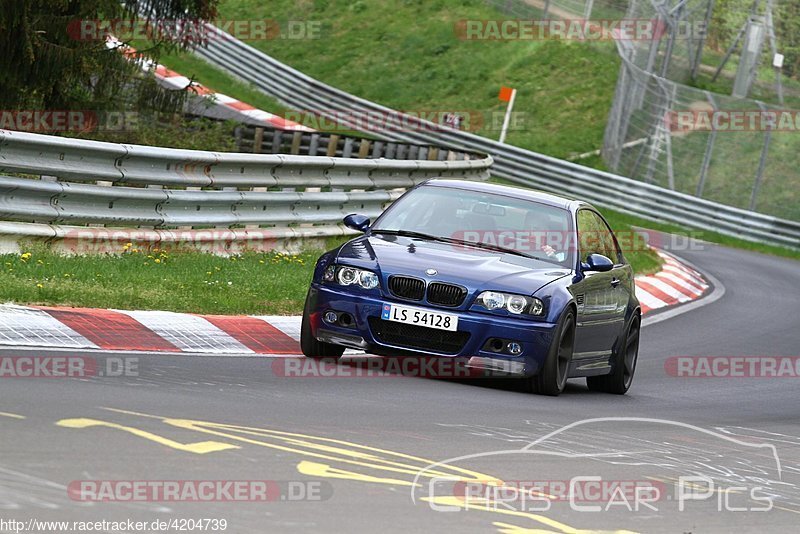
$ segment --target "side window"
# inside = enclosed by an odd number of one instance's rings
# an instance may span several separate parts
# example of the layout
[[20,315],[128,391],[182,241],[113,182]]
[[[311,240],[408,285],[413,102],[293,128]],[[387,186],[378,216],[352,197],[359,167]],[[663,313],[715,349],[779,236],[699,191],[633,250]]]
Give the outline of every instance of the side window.
[[594,214],[593,214],[602,228],[604,240],[604,248],[609,253],[604,254],[616,264],[620,264],[623,263],[623,257],[615,239],[613,232],[603,219]]
[[610,230],[606,224],[597,214],[590,210],[583,209],[578,212],[577,220],[578,224],[579,246],[580,256],[583,261],[590,254],[600,254],[606,256],[615,263],[619,263],[620,257],[612,235]]

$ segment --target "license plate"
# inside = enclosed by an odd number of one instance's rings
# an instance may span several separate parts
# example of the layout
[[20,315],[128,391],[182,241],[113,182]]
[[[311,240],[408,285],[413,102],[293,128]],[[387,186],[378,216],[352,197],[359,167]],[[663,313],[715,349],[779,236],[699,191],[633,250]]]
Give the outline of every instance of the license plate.
[[396,322],[450,331],[457,331],[458,317],[451,314],[446,314],[424,309],[403,306],[392,304],[384,304],[382,308],[382,319]]

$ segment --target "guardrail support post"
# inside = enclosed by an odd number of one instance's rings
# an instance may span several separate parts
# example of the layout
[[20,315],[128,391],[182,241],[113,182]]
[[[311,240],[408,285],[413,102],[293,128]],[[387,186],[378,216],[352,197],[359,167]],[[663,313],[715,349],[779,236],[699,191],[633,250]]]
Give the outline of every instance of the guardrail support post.
[[264,129],[258,126],[255,130],[253,149],[253,153],[258,154],[262,152],[262,148],[263,140]]
[[309,156],[316,156],[318,151],[320,135],[317,133],[313,133],[310,138],[309,148],[308,153]]
[[346,137],[344,143],[343,151],[342,153],[342,157],[348,158],[352,157],[353,147],[354,141],[352,137]]
[[333,134],[330,137],[327,149],[326,155],[329,157],[335,157],[338,145],[339,135]]
[[370,141],[366,139],[362,139],[359,148],[358,157],[364,159],[368,158],[369,156]]
[[273,131],[272,148],[272,153],[277,154],[281,153],[282,143],[282,137],[283,131],[277,129]]
[[295,131],[293,135],[290,154],[297,155],[300,153],[300,149],[302,137],[302,132]]

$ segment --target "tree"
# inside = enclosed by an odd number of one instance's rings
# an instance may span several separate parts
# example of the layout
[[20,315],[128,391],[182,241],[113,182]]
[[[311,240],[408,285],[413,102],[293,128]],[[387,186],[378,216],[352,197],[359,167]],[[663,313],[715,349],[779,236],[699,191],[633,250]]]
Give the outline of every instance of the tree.
[[[0,109],[118,110],[122,106],[156,109],[175,109],[183,97],[157,86],[152,76],[142,75],[140,67],[118,51],[107,48],[103,39],[86,38],[74,30],[87,21],[146,20],[150,22],[208,20],[215,18],[218,0],[70,0],[4,0],[0,9]],[[147,54],[156,60],[160,54],[190,47],[197,43],[177,40],[168,35],[158,34],[148,42]]]

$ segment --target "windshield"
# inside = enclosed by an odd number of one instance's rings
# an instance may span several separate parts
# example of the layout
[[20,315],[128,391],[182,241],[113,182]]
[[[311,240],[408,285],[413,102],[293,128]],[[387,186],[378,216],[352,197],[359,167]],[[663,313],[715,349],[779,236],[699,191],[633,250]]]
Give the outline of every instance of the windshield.
[[567,267],[573,265],[570,216],[568,210],[510,196],[439,186],[423,186],[411,191],[396,202],[378,219],[372,229],[373,234],[383,231],[414,234],[418,237],[450,241],[532,257]]

